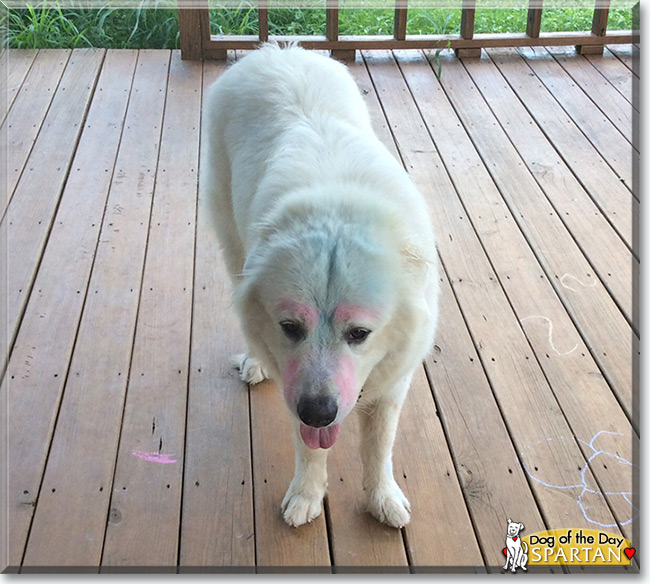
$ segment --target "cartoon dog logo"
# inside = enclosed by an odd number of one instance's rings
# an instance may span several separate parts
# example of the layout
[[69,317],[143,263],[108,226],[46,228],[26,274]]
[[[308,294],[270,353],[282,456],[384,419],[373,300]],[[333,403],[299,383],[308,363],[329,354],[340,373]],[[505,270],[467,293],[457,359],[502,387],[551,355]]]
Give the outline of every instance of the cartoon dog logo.
[[508,566],[511,565],[511,570],[514,574],[518,566],[527,572],[526,564],[528,560],[528,547],[525,542],[522,544],[519,533],[524,530],[524,523],[512,522],[509,517],[507,520],[508,523],[506,537],[506,562],[503,569],[508,571]]

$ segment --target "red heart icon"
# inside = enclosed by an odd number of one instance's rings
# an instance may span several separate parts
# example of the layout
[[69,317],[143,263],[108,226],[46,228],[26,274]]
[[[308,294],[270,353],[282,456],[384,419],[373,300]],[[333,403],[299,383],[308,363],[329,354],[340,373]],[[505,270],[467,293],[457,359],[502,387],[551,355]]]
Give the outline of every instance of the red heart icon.
[[515,541],[517,540],[517,536],[515,536],[512,538],[514,542]]
[[506,555],[507,555],[507,548],[503,548],[503,554]]
[[624,549],[624,551],[625,555],[631,560],[631,559],[634,555],[636,551],[636,549],[634,548],[628,548]]

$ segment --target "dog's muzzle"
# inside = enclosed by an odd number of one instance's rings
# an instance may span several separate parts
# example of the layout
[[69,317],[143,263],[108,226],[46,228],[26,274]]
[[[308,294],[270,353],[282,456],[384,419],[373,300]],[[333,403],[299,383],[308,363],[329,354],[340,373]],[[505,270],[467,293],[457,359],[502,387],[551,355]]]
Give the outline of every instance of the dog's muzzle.
[[317,396],[313,397],[307,396],[301,397],[297,405],[297,412],[300,419],[305,425],[315,428],[319,428],[327,426],[335,420],[338,412],[338,407],[335,399],[330,396]]

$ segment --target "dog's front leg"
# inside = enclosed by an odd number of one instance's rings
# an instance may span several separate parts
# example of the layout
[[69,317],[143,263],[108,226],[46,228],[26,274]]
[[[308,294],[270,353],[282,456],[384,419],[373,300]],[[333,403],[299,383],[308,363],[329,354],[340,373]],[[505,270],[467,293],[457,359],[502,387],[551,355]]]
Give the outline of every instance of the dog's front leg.
[[300,423],[292,417],[293,438],[295,453],[295,473],[282,503],[283,516],[286,522],[290,525],[297,527],[316,518],[321,514],[322,502],[327,486],[327,473],[326,464],[328,451],[324,449],[311,449],[306,446],[300,435]]
[[379,521],[394,527],[402,527],[410,521],[410,505],[393,476],[392,451],[402,404],[409,386],[411,377],[400,381],[400,386],[386,396],[360,408],[362,440],[361,445],[363,465],[363,487],[366,494],[368,511]]

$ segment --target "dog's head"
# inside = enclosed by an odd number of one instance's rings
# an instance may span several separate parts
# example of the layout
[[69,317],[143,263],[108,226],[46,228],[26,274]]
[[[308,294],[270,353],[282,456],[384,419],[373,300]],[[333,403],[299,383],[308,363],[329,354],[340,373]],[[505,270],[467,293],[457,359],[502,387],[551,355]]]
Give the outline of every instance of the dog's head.
[[509,517],[507,520],[508,523],[507,528],[507,536],[517,536],[521,530],[524,530],[524,524],[519,522],[513,522]]
[[289,410],[301,420],[301,437],[310,448],[330,447],[337,438],[338,425],[354,406],[371,371],[393,347],[397,335],[388,333],[397,312],[400,294],[403,253],[378,231],[356,223],[343,223],[337,218],[323,216],[262,231],[260,238],[247,257],[243,279],[237,291],[239,309],[249,341],[269,365],[272,375],[282,384],[284,397]]

